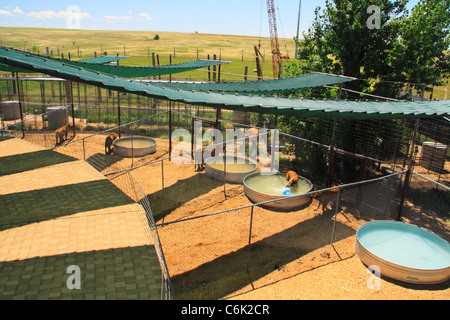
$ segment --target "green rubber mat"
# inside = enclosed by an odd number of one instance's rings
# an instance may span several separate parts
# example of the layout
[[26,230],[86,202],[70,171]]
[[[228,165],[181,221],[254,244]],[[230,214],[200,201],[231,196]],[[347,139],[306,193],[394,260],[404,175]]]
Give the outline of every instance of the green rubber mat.
[[76,213],[117,206],[134,203],[135,202],[126,195],[112,183],[107,179],[89,182],[29,191],[4,195],[0,195],[0,230],[2,230],[23,225],[30,223],[51,219]]
[[[154,246],[140,246],[134,247],[66,254],[5,262],[0,262],[0,300],[50,300],[54,299],[61,300],[90,300],[99,299],[116,300],[121,299],[138,300],[142,299],[161,300],[161,270]],[[68,270],[68,266],[77,266],[80,272]]]
[[0,157],[0,176],[12,174],[26,171],[57,164],[72,161],[79,160],[72,157],[49,150],[41,150],[43,151],[38,151],[4,157]]

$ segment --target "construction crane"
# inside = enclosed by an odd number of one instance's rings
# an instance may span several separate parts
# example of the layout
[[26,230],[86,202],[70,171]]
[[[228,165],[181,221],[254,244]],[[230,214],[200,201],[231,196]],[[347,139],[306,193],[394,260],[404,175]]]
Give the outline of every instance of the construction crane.
[[276,15],[275,9],[274,0],[267,0],[267,8],[269,21],[269,25],[271,42],[272,55],[273,73],[274,78],[278,78],[280,72],[282,59],[289,59],[289,56],[282,56],[280,52],[278,38],[277,26]]
[[274,78],[278,78],[280,59],[281,54],[280,54],[278,38],[277,27],[275,7],[273,0],[267,0],[267,8],[269,21],[269,25],[271,42],[272,56],[273,70],[273,74]]

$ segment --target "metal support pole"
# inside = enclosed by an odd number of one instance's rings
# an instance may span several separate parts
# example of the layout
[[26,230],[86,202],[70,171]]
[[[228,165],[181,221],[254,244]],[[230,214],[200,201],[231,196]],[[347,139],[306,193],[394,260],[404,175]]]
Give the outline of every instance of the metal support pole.
[[252,228],[253,219],[254,207],[253,205],[251,208],[250,224],[249,229],[248,252],[247,250],[247,262],[246,271],[248,275],[250,282],[251,285],[253,290],[255,289],[253,285],[253,283],[252,279],[250,275],[249,268],[250,259],[251,247],[250,248],[251,244]]
[[[224,191],[224,195],[225,201],[227,197],[226,190],[226,155],[227,154],[223,153],[223,162],[224,166],[223,173],[223,181]],[[223,149],[223,144],[221,148]]]
[[333,128],[331,142],[329,152],[328,166],[326,182],[326,187],[330,187],[331,186],[331,182],[332,176],[334,169],[334,160],[335,154],[334,150],[335,134],[337,125],[337,121],[335,118]]
[[72,81],[70,81],[66,83],[67,98],[69,103],[71,107],[72,113],[72,118],[73,132],[73,136],[74,138],[76,134],[75,119],[74,107],[73,98],[73,90]]
[[171,161],[171,157],[172,147],[172,136],[171,138],[172,131],[172,101],[169,101],[169,161]]
[[298,59],[298,46],[299,36],[300,26],[301,8],[301,0],[299,2],[299,3],[298,21],[297,22],[297,37],[295,49],[295,59]]
[[17,71],[16,76],[17,88],[19,105],[21,121],[22,137],[23,140],[25,137],[24,123],[23,114],[22,101],[21,94],[21,90],[19,80],[19,74]]
[[418,129],[419,121],[419,119],[416,119],[416,121],[413,138],[412,145],[410,151],[410,156],[403,186],[401,198],[399,206],[399,209],[396,221],[400,221],[402,215],[402,211],[406,195],[410,180],[411,174],[411,168],[413,160],[415,146],[415,142]]
[[120,91],[117,91],[118,110],[118,123],[119,129],[118,127],[119,133],[118,131],[119,135],[119,138],[121,138],[121,115],[120,98]]
[[86,160],[85,151],[85,139],[82,140],[83,144],[82,142],[83,150],[83,160]]
[[162,160],[161,163],[161,172],[162,180],[161,178],[162,185],[162,189],[164,189],[164,171],[163,164],[164,160]]

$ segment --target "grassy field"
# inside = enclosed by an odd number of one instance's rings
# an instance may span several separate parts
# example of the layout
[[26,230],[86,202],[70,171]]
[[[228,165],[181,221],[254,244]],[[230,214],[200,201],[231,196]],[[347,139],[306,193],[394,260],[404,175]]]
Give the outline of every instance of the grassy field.
[[[221,80],[243,80],[246,66],[248,67],[249,80],[256,80],[256,67],[254,46],[261,43],[261,52],[264,56],[263,63],[263,77],[273,77],[270,38],[192,33],[161,32],[147,31],[103,31],[33,28],[12,28],[0,27],[0,45],[7,46],[42,54],[46,54],[46,46],[55,56],[63,54],[66,59],[70,55],[73,60],[93,58],[95,53],[99,56],[106,51],[108,55],[125,55],[131,57],[120,62],[122,66],[131,65],[144,66],[153,64],[152,53],[159,56],[160,65],[169,64],[171,55],[173,64],[182,63],[199,59],[207,59],[209,54],[211,60],[215,54],[217,59],[233,62],[221,67]],[[174,75],[172,79],[207,79],[208,75],[204,69]],[[279,39],[280,49],[283,55],[295,56],[295,42],[291,39]],[[446,98],[446,87],[449,92],[450,84],[445,87],[434,87],[433,98],[442,99]],[[154,40],[156,34],[160,35],[158,40]],[[425,95],[429,99],[429,92]]]
[[[125,55],[131,57],[120,62],[121,65],[152,65],[152,52],[159,56],[160,65],[169,64],[171,54],[173,64],[181,63],[198,59],[213,59],[214,54],[219,59],[233,62],[221,67],[221,79],[242,80],[246,66],[248,66],[248,76],[257,76],[253,69],[256,69],[254,46],[261,43],[261,52],[264,56],[263,71],[265,77],[272,77],[272,65],[270,39],[266,38],[192,33],[125,31],[95,31],[60,29],[28,28],[0,28],[0,38],[2,46],[7,46],[42,54],[46,54],[46,46],[53,52],[54,57],[63,52],[65,58],[70,54],[72,59],[86,59],[94,57],[94,51],[99,57],[104,51],[109,55]],[[280,39],[280,48],[283,54],[293,55],[295,51],[295,42],[291,39]],[[206,71],[193,71],[175,76],[181,78],[207,78]],[[155,34],[159,34],[159,40],[154,40]],[[233,76],[228,74],[237,74],[242,76]]]

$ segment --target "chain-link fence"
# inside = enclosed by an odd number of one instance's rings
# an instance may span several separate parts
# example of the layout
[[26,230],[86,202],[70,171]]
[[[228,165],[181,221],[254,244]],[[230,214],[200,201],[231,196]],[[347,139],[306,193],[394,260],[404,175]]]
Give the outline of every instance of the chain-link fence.
[[292,199],[279,199],[258,203],[248,202],[245,194],[237,195],[241,203],[248,203],[243,206],[210,213],[212,207],[223,208],[227,200],[220,203],[214,203],[214,199],[209,199],[208,209],[181,213],[185,207],[180,207],[174,212],[179,219],[167,219],[157,226],[175,291],[178,299],[217,299],[247,291],[275,282],[329,263],[347,258],[353,255],[354,236],[358,227],[368,221],[378,219],[389,219],[398,213],[397,194],[401,190],[403,171],[388,176],[369,181],[319,190],[302,195],[302,199],[309,198],[305,203],[297,207],[291,207]]
[[[23,123],[17,121],[6,128],[18,137],[24,133],[25,139],[54,150],[86,161],[102,173],[145,209],[146,219],[153,241],[161,244],[157,249],[162,266],[166,293],[174,294],[177,299],[218,299],[263,286],[353,255],[354,236],[358,227],[368,221],[378,219],[399,219],[424,227],[449,240],[449,189],[445,184],[436,182],[419,173],[405,174],[405,159],[411,153],[410,146],[403,148],[403,144],[411,135],[411,131],[398,133],[399,143],[393,146],[383,145],[383,137],[399,130],[386,125],[388,133],[378,134],[382,137],[358,135],[356,148],[349,152],[343,150],[343,129],[333,130],[334,121],[322,121],[318,127],[311,121],[305,120],[302,125],[312,131],[301,136],[270,130],[279,127],[273,120],[253,114],[236,115],[231,111],[168,102],[164,107],[121,106],[121,126],[118,126],[118,106],[98,107],[77,107],[74,120],[70,108],[68,118],[71,125],[75,119],[75,138],[69,130],[69,139],[60,145],[56,144],[55,132],[48,123],[49,113],[28,116]],[[231,152],[233,160],[240,156],[253,159],[255,167],[241,173],[241,178],[252,172],[273,169],[284,174],[291,169],[311,183],[309,188],[298,196],[253,199],[242,180],[238,183],[230,181],[226,162],[214,173],[204,157],[207,147],[213,147],[217,157],[226,152],[227,157],[218,157],[226,161]],[[142,157],[125,157],[105,151],[105,140],[112,131],[121,137],[148,136],[156,140],[156,151]],[[377,126],[377,122],[367,122],[368,132]],[[200,127],[200,144],[196,141],[195,132]],[[363,122],[357,122],[355,131],[362,130]],[[252,158],[251,153],[256,143],[257,156]],[[250,128],[258,128],[259,132],[251,135]],[[421,161],[416,158],[416,167]]]
[[402,207],[402,217],[403,221],[422,227],[431,231],[450,242],[450,188],[447,186],[432,180],[416,172],[412,172],[406,193],[405,201]]

